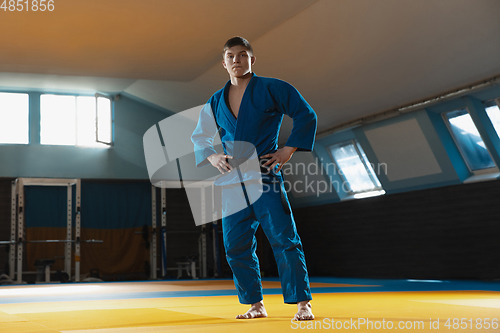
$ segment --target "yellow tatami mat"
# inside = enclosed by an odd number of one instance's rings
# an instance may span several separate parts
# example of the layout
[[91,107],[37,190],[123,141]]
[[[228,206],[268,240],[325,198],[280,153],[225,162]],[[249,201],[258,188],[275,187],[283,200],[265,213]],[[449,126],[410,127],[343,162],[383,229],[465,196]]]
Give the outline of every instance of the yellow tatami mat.
[[[337,283],[321,281],[312,283],[313,297],[312,305],[316,320],[304,322],[291,322],[297,306],[284,304],[278,289],[279,281],[264,281],[265,293],[264,300],[269,317],[249,320],[234,320],[237,314],[246,312],[248,306],[239,304],[230,280],[194,280],[189,281],[177,281],[51,285],[6,286],[0,287],[0,333],[42,332],[77,333],[187,332],[294,332],[304,330],[324,330],[369,332],[399,330],[429,332],[453,331],[466,332],[500,332],[500,291],[483,284],[484,290],[478,290],[478,284],[471,284],[471,291],[462,283],[454,291],[450,283],[440,290],[435,285],[413,284],[387,281],[365,280],[360,283]],[[189,292],[210,292],[205,295],[182,295],[179,290]],[[232,295],[220,295],[228,292]]]

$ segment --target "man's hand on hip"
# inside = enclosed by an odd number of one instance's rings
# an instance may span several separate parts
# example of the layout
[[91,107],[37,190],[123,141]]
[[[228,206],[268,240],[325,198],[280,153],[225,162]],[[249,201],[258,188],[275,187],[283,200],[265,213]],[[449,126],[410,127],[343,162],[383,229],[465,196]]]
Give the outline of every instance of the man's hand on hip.
[[266,163],[262,164],[269,169],[272,169],[278,165],[276,172],[279,172],[282,168],[285,163],[288,162],[297,148],[295,147],[291,147],[285,146],[285,147],[278,149],[276,152],[268,154],[261,156],[261,158],[269,158],[269,159]]
[[216,153],[218,154],[213,154],[208,157],[207,158],[208,161],[223,174],[226,172],[228,172],[232,171],[232,166],[228,163],[227,159],[231,159],[234,157],[227,155],[223,153]]

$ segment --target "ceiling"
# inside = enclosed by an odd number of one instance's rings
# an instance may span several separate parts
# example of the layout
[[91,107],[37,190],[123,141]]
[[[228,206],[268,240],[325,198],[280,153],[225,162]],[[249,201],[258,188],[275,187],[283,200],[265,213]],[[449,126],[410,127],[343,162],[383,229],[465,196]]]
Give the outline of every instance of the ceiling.
[[[51,12],[12,12],[0,10],[0,88],[39,89],[53,91],[98,91],[112,93],[126,93],[177,113],[206,102],[213,92],[221,88],[228,78],[221,64],[221,49],[226,39],[238,35],[251,41],[257,60],[253,70],[259,75],[281,78],[293,84],[318,113],[320,132],[360,118],[395,108],[496,76],[500,74],[500,0],[254,0],[250,1],[192,0],[87,0],[83,1],[55,1],[55,10]],[[285,133],[290,131],[290,123],[285,123]]]

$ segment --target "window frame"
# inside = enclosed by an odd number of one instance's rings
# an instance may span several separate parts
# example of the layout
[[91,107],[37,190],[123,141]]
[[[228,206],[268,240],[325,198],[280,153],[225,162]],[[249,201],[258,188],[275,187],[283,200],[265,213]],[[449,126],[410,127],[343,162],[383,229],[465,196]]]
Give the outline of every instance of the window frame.
[[[64,146],[81,148],[100,149],[98,148],[105,149],[112,147],[114,145],[113,120],[114,122],[113,111],[113,99],[111,96],[100,93],[96,93],[93,95],[82,94],[60,93],[51,93],[41,93],[39,96],[39,120],[40,118],[39,128],[40,144],[50,146],[61,146],[61,144],[55,144],[41,143],[42,139],[41,135],[42,133],[41,123],[42,115],[42,105],[41,100],[43,95],[67,96],[75,97],[75,144],[62,145]],[[95,129],[96,133],[94,142],[102,144],[104,146],[87,146],[78,144],[78,134],[77,101],[77,97],[94,97],[96,106],[95,123]],[[110,134],[111,140],[109,143],[104,141],[98,141],[98,127],[97,118],[98,120],[97,112],[98,114],[97,105],[98,103],[97,98],[102,97],[106,98],[110,100]]]
[[[492,107],[493,105],[493,104],[497,106],[500,110],[500,97],[496,98],[485,101],[482,103],[486,113],[489,119],[489,116],[486,110],[488,107]],[[500,140],[500,131],[496,131],[496,127],[495,130],[496,133],[499,138]],[[488,104],[492,104],[492,105],[488,105]],[[490,120],[491,122],[491,117]]]
[[[114,142],[113,137],[113,99],[111,96],[101,93],[97,93],[93,96],[95,96],[96,108],[96,123],[95,127],[96,131],[96,140],[95,142],[103,144],[109,146],[113,146]],[[98,98],[104,98],[109,99],[110,103],[110,126],[109,130],[110,136],[110,142],[99,140],[99,115]]]
[[490,151],[486,145],[485,146],[486,149],[495,166],[493,167],[476,170],[472,170],[464,155],[464,153],[461,148],[451,128],[451,124],[447,116],[448,113],[458,111],[464,109],[469,115],[474,125],[478,131],[480,137],[483,142],[485,142],[481,134],[477,128],[477,126],[473,119],[467,106],[463,107],[441,113],[442,119],[459,153],[467,168],[472,175],[475,176],[490,174],[494,173],[498,173],[500,170],[492,156]]
[[[375,173],[368,167],[367,162],[369,165],[369,160],[365,160],[362,153],[359,149],[358,145],[360,146],[359,142],[355,139],[352,139],[344,141],[329,145],[327,150],[332,161],[333,161],[338,172],[338,176],[340,177],[343,182],[349,185],[349,190],[345,192],[347,195],[346,199],[352,198],[356,198],[359,194],[361,199],[364,195],[372,193],[374,194],[378,192],[381,193],[379,195],[385,194],[382,184],[378,178],[374,179],[373,177],[377,177]],[[367,173],[371,181],[374,186],[372,189],[364,191],[353,191],[352,186],[345,176],[343,171],[342,171],[333,155],[332,150],[334,146],[342,147],[342,146],[353,145],[353,146]],[[375,185],[379,182],[380,186]]]

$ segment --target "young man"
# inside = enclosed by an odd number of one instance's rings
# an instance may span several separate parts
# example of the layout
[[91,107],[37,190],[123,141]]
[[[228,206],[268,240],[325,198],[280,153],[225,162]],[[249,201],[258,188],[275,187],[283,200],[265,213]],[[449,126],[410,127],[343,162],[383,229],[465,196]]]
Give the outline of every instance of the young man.
[[[308,275],[301,243],[284,189],[281,169],[296,150],[311,151],[315,140],[317,118],[314,111],[293,86],[281,80],[257,76],[251,71],[256,59],[253,55],[253,49],[245,38],[235,37],[227,41],[224,47],[222,64],[229,74],[230,79],[223,88],[214,94],[201,112],[197,127],[193,133],[192,140],[195,146],[195,152],[197,167],[210,164],[224,174],[233,171],[233,157],[227,150],[235,142],[247,142],[254,146],[258,155],[265,160],[262,164],[268,171],[261,176],[264,184],[278,183],[278,191],[263,191],[259,199],[250,204],[246,195],[248,206],[235,212],[231,212],[232,198],[242,186],[238,184],[234,189],[224,190],[222,196],[223,215],[222,219],[224,244],[228,262],[232,270],[240,302],[252,305],[245,314],[238,315],[236,319],[247,319],[267,316],[263,301],[261,280],[258,259],[255,253],[256,249],[255,231],[260,223],[273,249],[278,268],[285,303],[298,304],[298,310],[293,320],[314,320],[310,302],[311,298]],[[284,147],[279,149],[277,142],[282,119],[285,114],[293,118],[293,130]],[[218,154],[211,145],[218,131],[226,152]],[[216,125],[209,126],[210,120],[215,121]]]

